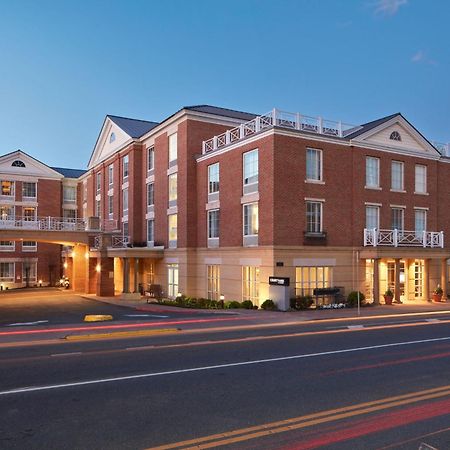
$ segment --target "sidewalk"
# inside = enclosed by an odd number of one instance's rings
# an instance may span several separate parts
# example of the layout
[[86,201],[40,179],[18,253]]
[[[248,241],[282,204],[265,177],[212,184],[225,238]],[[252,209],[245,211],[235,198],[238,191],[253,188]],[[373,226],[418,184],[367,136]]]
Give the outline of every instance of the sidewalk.
[[361,307],[359,317],[357,308],[328,309],[322,310],[286,311],[287,312],[275,311],[236,309],[196,309],[184,308],[161,305],[154,303],[147,303],[145,298],[132,300],[126,299],[122,299],[118,296],[114,297],[98,297],[94,295],[82,295],[84,297],[94,300],[119,306],[127,307],[138,311],[160,313],[168,313],[173,312],[190,314],[195,313],[242,316],[241,317],[246,319],[264,323],[278,323],[312,321],[318,320],[341,319],[350,318],[348,319],[369,318],[379,316],[399,315],[408,314],[421,314],[432,313],[430,314],[450,313],[450,302],[434,303],[430,302],[394,304],[390,306],[385,305]]

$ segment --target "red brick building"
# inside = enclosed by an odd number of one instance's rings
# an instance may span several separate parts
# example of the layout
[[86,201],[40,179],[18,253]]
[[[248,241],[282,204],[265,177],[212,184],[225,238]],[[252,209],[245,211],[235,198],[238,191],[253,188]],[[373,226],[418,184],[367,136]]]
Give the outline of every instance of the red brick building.
[[271,295],[269,276],[290,278],[290,294],[311,294],[316,287],[341,287],[346,293],[357,288],[377,303],[387,289],[393,290],[398,301],[429,300],[437,285],[448,291],[450,249],[446,239],[450,234],[450,161],[448,147],[431,143],[399,113],[358,126],[276,111],[261,116],[208,106],[184,107],[161,123],[107,116],[90,160],[87,172],[80,177],[80,209],[85,217],[97,216],[115,232],[107,256],[114,259],[114,283],[116,291],[137,292],[139,285],[160,284],[169,297],[179,294],[217,299],[222,295],[228,300],[250,300],[259,305]]

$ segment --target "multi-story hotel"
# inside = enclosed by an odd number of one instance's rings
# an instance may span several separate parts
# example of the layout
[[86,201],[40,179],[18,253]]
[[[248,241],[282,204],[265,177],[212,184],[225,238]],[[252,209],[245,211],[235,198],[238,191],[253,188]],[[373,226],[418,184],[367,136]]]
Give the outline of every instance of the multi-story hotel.
[[[341,287],[346,293],[359,288],[371,300],[379,302],[385,290],[392,289],[398,301],[428,301],[437,285],[449,293],[450,223],[450,154],[448,146],[430,142],[399,113],[361,125],[352,125],[275,110],[261,116],[204,105],[183,108],[160,123],[110,116],[106,117],[85,173],[79,177],[79,211],[82,218],[98,217],[105,233],[91,242],[88,260],[96,263],[97,270],[86,271],[93,277],[101,276],[105,292],[114,290],[129,295],[150,284],[159,284],[169,298],[179,294],[216,299],[223,295],[227,300],[251,300],[258,305],[269,297],[269,276],[290,278],[290,294],[311,294],[315,287]],[[101,264],[107,264],[108,270],[102,272]]]

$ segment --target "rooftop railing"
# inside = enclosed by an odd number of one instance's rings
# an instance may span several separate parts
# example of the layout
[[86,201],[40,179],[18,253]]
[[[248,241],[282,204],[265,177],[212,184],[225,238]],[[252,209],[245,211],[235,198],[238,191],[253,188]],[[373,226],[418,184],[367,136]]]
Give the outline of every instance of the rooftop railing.
[[444,248],[444,234],[442,231],[438,232],[424,231],[408,231],[393,229],[395,230],[372,228],[374,229],[364,229],[364,246],[371,246],[376,247],[380,246],[401,247],[412,247],[435,248]]
[[450,157],[450,143],[441,143],[433,141],[432,142],[432,143],[434,146],[443,156]]

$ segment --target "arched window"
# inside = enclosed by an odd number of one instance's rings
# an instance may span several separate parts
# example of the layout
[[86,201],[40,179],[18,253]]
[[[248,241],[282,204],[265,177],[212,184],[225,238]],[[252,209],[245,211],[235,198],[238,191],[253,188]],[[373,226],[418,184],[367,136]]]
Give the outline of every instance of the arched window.
[[110,137],[109,142],[111,143],[115,141],[116,137],[114,132],[113,131],[110,135]]
[[390,139],[396,141],[401,141],[401,136],[399,132],[395,131],[393,131],[390,136]]
[[11,165],[11,166],[16,167],[20,167],[24,168],[26,167],[24,162],[19,160],[15,160]]

